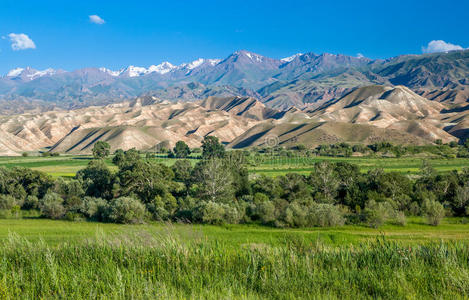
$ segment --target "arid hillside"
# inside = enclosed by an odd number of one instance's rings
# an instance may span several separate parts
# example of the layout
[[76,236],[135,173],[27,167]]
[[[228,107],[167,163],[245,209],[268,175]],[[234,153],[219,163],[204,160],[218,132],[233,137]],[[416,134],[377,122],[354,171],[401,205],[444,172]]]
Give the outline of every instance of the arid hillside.
[[300,143],[310,147],[338,142],[361,143],[368,144],[381,141],[388,141],[401,144],[428,144],[440,139],[444,142],[455,141],[469,137],[469,106],[452,108],[440,102],[429,100],[402,86],[388,86],[372,85],[355,89],[339,99],[329,101],[314,109],[300,109],[293,107],[283,111],[270,108],[254,98],[237,96],[225,97],[209,97],[202,101],[172,103],[148,94],[130,101],[102,106],[96,106],[73,110],[56,110],[38,114],[31,113],[0,117],[0,155],[17,155],[24,151],[35,151],[49,149],[53,152],[68,153],[90,153],[95,141],[102,140],[108,142],[113,150],[133,148],[152,151],[161,147],[171,147],[179,140],[185,141],[190,147],[199,147],[204,137],[208,135],[216,136],[229,147],[237,148],[277,144],[290,147]]

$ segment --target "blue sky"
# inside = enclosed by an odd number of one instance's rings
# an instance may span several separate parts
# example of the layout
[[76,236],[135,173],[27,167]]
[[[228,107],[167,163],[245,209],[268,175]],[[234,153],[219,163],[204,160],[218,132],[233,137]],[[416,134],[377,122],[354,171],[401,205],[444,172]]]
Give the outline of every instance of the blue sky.
[[[200,58],[222,58],[239,49],[245,49],[267,56],[281,58],[298,52],[337,53],[352,55],[362,54],[371,58],[383,58],[410,53],[422,53],[422,48],[433,40],[440,40],[467,48],[469,44],[469,0],[423,1],[332,1],[277,0],[261,1],[213,1],[209,0],[189,1],[176,0],[164,1],[66,1],[45,1],[0,0],[0,74],[6,73],[9,69],[27,66],[42,69],[49,67],[71,70],[84,67],[105,67],[119,69],[128,65],[147,66],[165,61],[178,64]],[[91,14],[99,17],[94,17],[95,24],[90,19]],[[435,44],[437,50],[442,46]]]

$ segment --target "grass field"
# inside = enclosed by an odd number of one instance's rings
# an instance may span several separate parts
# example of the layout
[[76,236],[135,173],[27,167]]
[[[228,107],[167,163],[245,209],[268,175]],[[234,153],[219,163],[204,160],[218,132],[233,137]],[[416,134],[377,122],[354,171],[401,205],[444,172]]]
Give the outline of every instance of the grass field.
[[467,299],[469,295],[469,225],[456,218],[446,219],[440,227],[425,226],[422,219],[415,218],[405,227],[386,225],[378,230],[357,226],[346,226],[337,228],[279,229],[256,226],[236,225],[222,226],[150,224],[144,225],[123,225],[57,221],[40,219],[0,220],[0,299],[81,299],[85,298],[116,299],[349,299]]
[[187,241],[199,239],[223,242],[237,247],[247,244],[267,244],[273,246],[285,243],[292,239],[300,238],[310,243],[315,242],[330,245],[337,245],[358,244],[368,241],[372,241],[379,237],[384,237],[389,240],[405,244],[415,245],[428,242],[451,241],[469,241],[469,220],[457,218],[445,218],[440,226],[436,227],[427,225],[422,217],[409,218],[407,226],[400,226],[388,224],[376,229],[363,226],[351,226],[319,228],[282,229],[253,225],[226,225],[222,226],[204,225],[167,224],[123,225],[89,222],[74,222],[32,218],[28,219],[0,219],[0,240],[5,238],[11,233],[15,233],[32,241],[42,239],[47,243],[53,245],[65,242],[78,241],[95,236],[97,233],[114,234],[133,234],[137,232],[144,232],[161,236],[169,235],[176,235]]
[[[250,173],[265,174],[271,176],[283,175],[290,172],[294,172],[304,174],[309,174],[313,169],[313,164],[318,161],[345,162],[353,163],[358,165],[363,173],[374,168],[382,168],[386,171],[395,171],[410,174],[416,174],[422,164],[422,158],[374,158],[352,157],[347,158],[343,157],[314,157],[310,158],[298,157],[289,158],[285,157],[275,157],[263,156],[258,159],[254,159],[255,164],[249,167]],[[0,166],[12,167],[16,166],[29,168],[45,172],[55,177],[61,176],[68,177],[74,176],[77,171],[85,167],[92,158],[91,156],[60,156],[58,157],[0,157]],[[460,170],[465,167],[469,167],[469,159],[465,158],[459,158],[449,159],[439,158],[437,159],[429,159],[430,164],[439,172],[445,172],[453,170]],[[150,159],[168,165],[172,165],[177,160],[162,157]],[[118,169],[112,163],[110,158],[105,160],[109,167],[116,171]],[[196,159],[189,160],[194,164],[199,160]]]

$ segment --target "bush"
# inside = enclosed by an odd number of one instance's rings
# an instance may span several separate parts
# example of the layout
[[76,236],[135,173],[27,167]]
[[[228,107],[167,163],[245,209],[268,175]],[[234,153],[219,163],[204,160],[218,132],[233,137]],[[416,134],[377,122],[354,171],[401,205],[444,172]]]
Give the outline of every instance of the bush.
[[93,220],[101,220],[103,219],[107,209],[107,203],[104,199],[100,198],[90,197],[86,196],[88,197],[84,197],[80,210],[81,213],[86,217]]
[[213,224],[220,224],[224,223],[225,210],[222,204],[210,201],[206,201],[208,202],[203,202],[196,208],[195,217],[198,220],[204,223]]
[[303,227],[308,225],[307,222],[307,209],[297,203],[291,203],[288,207],[285,212],[285,221],[288,226],[295,227]]
[[63,205],[64,200],[56,193],[52,192],[48,192],[44,197],[40,206],[41,212],[44,217],[55,219],[59,219],[59,218],[63,217],[66,211]]
[[425,215],[429,224],[435,226],[439,225],[445,214],[445,210],[442,204],[434,200],[431,200],[427,199],[426,201],[425,199],[423,206]]
[[0,209],[5,210],[11,210],[16,204],[17,206],[17,201],[13,196],[9,195],[0,195]]
[[381,226],[389,219],[395,215],[394,209],[392,207],[389,202],[378,202],[371,200],[366,204],[365,212],[367,223],[370,227],[377,228]]
[[138,200],[131,197],[119,197],[111,200],[108,207],[106,214],[106,220],[111,222],[120,223],[133,223],[131,224],[143,223],[146,216],[147,212],[143,203]]
[[162,196],[158,195],[154,198],[152,202],[151,202],[146,205],[148,210],[152,215],[153,219],[158,221],[162,221],[170,219],[175,212],[178,206],[177,200],[175,198],[171,193],[164,193]]
[[395,217],[394,219],[396,224],[402,226],[406,226],[407,224],[407,219],[405,215],[402,211],[398,211],[397,213],[396,211]]
[[342,212],[339,207],[331,204],[317,204],[311,208],[309,212],[307,217],[309,226],[318,226],[322,227],[329,226],[343,226],[345,223],[345,219]]
[[267,201],[263,202],[258,205],[256,210],[259,217],[261,221],[265,224],[267,224],[272,222],[276,219],[275,212],[275,205],[271,202],[273,201]]
[[418,216],[421,215],[421,211],[420,207],[418,203],[414,201],[414,202],[411,203],[409,207],[409,210],[408,210],[410,214],[414,216]]
[[84,219],[82,214],[74,212],[67,212],[64,217],[65,220],[70,221],[75,221],[75,222],[79,221],[83,221]]
[[25,209],[29,210],[32,209],[39,209],[40,207],[40,203],[38,197],[37,197],[33,195],[28,195],[25,200],[22,208]]

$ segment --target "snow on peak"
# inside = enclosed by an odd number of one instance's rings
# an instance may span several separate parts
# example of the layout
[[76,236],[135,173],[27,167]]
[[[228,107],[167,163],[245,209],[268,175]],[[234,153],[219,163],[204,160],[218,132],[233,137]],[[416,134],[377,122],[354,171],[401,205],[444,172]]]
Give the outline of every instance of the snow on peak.
[[147,69],[143,67],[138,67],[131,65],[124,69],[125,70],[121,73],[124,73],[128,75],[130,77],[135,77],[139,76],[144,75],[147,73]]
[[200,58],[196,60],[195,60],[190,63],[186,65],[187,68],[191,70],[201,65],[205,62],[205,59],[201,58]]
[[155,66],[155,65],[150,66],[147,70],[147,73],[150,73],[155,72],[161,74],[165,74],[171,71],[177,67],[168,62],[164,62],[160,64]]
[[31,80],[41,77],[49,75],[53,75],[56,74],[56,70],[55,70],[51,68],[47,68],[49,69],[44,69],[46,70],[32,72],[31,74],[27,74],[26,76]]
[[48,75],[53,75],[57,73],[54,69],[50,68],[43,70],[42,71],[33,69],[29,67],[25,68],[16,68],[12,70],[9,71],[6,76],[9,77],[18,77],[22,76],[23,78],[31,80]]
[[113,71],[104,67],[100,67],[102,68],[99,68],[99,71],[103,72],[115,77],[120,75],[121,71]]
[[304,54],[302,53],[298,53],[296,54],[295,54],[291,56],[281,59],[282,62],[290,62],[294,60],[295,58],[300,56]]
[[251,61],[256,62],[262,62],[263,60],[263,56],[247,51],[243,50],[239,51],[236,51],[235,54],[239,56],[244,56],[250,59]]
[[207,59],[208,63],[212,66],[214,66],[218,64],[218,63],[222,61],[221,59]]
[[24,70],[24,68],[16,68],[11,70],[7,73],[7,75],[5,76],[10,77],[16,77],[20,75]]

